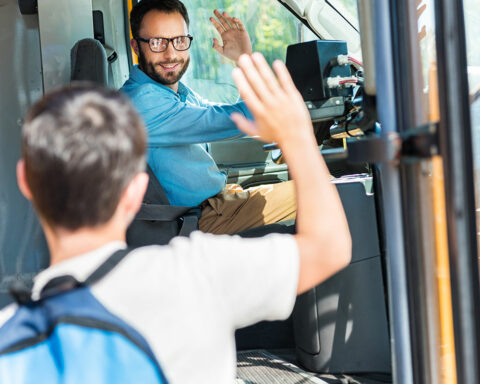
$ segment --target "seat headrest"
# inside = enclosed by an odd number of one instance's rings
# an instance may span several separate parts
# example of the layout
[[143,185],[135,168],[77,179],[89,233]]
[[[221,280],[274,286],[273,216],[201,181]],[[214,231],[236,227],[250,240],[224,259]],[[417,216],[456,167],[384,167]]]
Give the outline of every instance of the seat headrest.
[[71,81],[90,81],[107,86],[108,84],[108,65],[106,51],[100,42],[94,39],[87,38],[78,41],[73,47],[71,51]]

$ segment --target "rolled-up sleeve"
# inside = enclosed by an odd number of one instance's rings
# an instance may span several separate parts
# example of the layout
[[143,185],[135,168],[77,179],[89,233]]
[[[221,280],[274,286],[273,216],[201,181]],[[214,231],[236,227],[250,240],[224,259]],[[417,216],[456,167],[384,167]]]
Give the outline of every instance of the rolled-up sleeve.
[[179,101],[172,95],[164,96],[160,98],[158,92],[152,90],[144,89],[141,93],[134,96],[132,100],[143,118],[148,131],[149,146],[171,146],[187,144],[202,143],[230,138],[241,134],[230,117],[232,113],[238,112],[246,115],[246,108],[243,102],[230,105],[196,105],[192,103]]

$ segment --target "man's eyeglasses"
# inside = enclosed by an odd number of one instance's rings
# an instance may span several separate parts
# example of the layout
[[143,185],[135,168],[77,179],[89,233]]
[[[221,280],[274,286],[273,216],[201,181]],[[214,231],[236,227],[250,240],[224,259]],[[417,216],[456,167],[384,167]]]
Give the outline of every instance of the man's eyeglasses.
[[161,52],[166,51],[170,42],[171,42],[175,50],[180,51],[184,51],[189,49],[191,45],[193,38],[190,34],[186,36],[179,36],[172,38],[154,38],[146,39],[138,37],[136,40],[148,43],[150,48],[152,52]]

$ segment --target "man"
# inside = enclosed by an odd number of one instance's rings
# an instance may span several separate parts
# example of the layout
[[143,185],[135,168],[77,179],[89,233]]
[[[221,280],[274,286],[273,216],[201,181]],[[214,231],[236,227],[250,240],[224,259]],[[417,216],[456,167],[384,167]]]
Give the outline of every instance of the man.
[[[122,89],[131,99],[144,120],[148,133],[148,163],[165,190],[171,205],[202,206],[202,215],[199,221],[200,230],[217,234],[226,233],[230,234],[254,227],[295,218],[296,210],[293,186],[290,182],[252,188],[244,191],[239,185],[226,185],[226,175],[219,170],[206,148],[205,143],[232,137],[240,133],[229,117],[235,111],[247,116],[251,115],[243,102],[232,105],[215,105],[204,100],[180,81],[190,62],[189,49],[193,39],[189,34],[189,19],[186,7],[178,0],[143,0],[135,6],[130,15],[132,34],[131,46],[139,58],[139,65],[133,67],[129,78]],[[226,14],[215,11],[216,21],[212,16],[211,21],[222,37],[223,46],[214,38],[213,48],[222,55],[236,62],[242,53],[250,54],[252,49],[248,34],[241,21]]]
[[[238,113],[231,117],[245,133],[258,135],[262,140],[278,142],[290,167],[298,197],[297,235],[273,234],[263,238],[247,239],[194,232],[190,238],[177,238],[167,246],[154,246],[135,249],[103,279],[92,285],[91,291],[102,306],[132,326],[144,336],[171,383],[231,383],[235,376],[235,353],[234,330],[262,320],[286,319],[292,310],[296,295],[306,291],[346,266],[350,262],[351,244],[348,226],[336,188],[329,181],[329,173],[315,143],[309,115],[283,63],[275,62],[276,77],[261,54],[240,57],[234,77],[240,92],[255,118],[255,124]],[[78,86],[51,93],[32,108],[23,127],[22,157],[17,166],[18,183],[22,192],[34,204],[45,232],[51,255],[51,266],[34,278],[33,299],[38,299],[40,291],[51,280],[61,275],[71,275],[81,282],[115,251],[125,247],[125,231],[139,208],[149,179],[143,171],[145,143],[144,127],[131,106],[115,90]],[[13,304],[0,313],[0,327],[16,312]]]

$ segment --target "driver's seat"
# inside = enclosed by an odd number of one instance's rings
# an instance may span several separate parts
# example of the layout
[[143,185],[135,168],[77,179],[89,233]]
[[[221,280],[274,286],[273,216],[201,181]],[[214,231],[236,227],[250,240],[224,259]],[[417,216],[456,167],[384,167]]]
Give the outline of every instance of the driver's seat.
[[[174,206],[170,205],[167,195],[151,168],[147,164],[147,172],[149,175],[149,182],[145,196],[140,210],[127,231],[127,242],[129,246],[134,247],[157,244],[162,245],[167,244],[174,236],[189,236],[191,232],[198,229],[198,220],[201,215],[201,207],[196,207]],[[295,220],[289,220],[279,223],[271,224],[249,229],[237,234],[243,237],[260,237],[272,233],[295,233]]]
[[198,229],[198,220],[201,214],[201,207],[196,207],[174,206],[170,205],[167,195],[151,168],[147,164],[147,172],[149,176],[149,182],[140,211],[136,215],[134,220],[129,227],[127,231],[127,242],[129,246],[134,247],[149,245],[162,245],[167,244],[174,236],[189,236],[191,232]]

